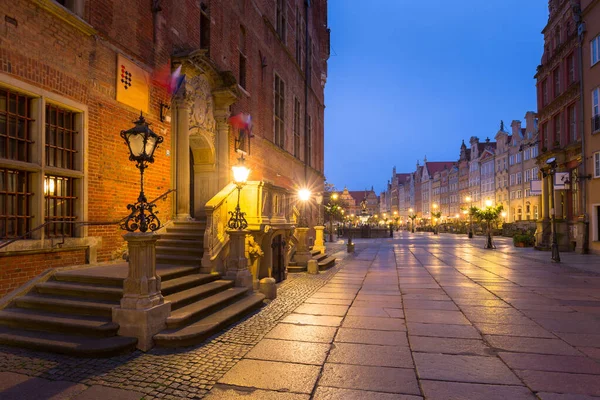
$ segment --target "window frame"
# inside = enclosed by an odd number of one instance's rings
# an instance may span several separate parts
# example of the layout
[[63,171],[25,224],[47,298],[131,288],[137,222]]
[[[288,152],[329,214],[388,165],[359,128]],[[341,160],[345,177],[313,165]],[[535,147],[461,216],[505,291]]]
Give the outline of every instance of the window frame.
[[[12,91],[31,97],[32,101],[31,117],[35,120],[33,124],[31,136],[35,142],[31,151],[31,158],[29,162],[16,161],[5,158],[0,158],[0,168],[21,171],[27,171],[30,175],[29,185],[33,194],[28,204],[32,216],[28,231],[41,225],[47,220],[46,209],[46,197],[44,193],[44,184],[46,176],[57,176],[67,178],[76,182],[74,216],[81,221],[87,220],[88,211],[87,207],[88,201],[87,187],[88,183],[88,169],[87,165],[88,151],[88,106],[2,74],[0,74],[0,87],[4,90]],[[75,127],[78,132],[75,146],[76,152],[73,169],[47,165],[46,156],[46,106],[58,108],[76,113]],[[88,230],[84,225],[76,228],[71,236],[66,235],[64,240],[86,237]],[[49,237],[41,228],[29,236],[24,242],[31,242],[31,240],[43,240]],[[39,245],[27,245],[23,248],[39,248]]]
[[275,145],[283,149],[285,148],[285,83],[279,75],[275,73],[274,76],[274,102],[273,106],[274,128],[274,137],[273,137]]
[[589,65],[593,66],[600,62],[600,35],[598,35],[590,41],[590,58],[591,64]]

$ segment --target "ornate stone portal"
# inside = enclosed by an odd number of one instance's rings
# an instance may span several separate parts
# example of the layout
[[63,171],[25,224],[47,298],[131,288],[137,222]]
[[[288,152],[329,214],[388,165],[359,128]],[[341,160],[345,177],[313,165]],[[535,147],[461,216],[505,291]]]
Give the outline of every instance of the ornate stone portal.
[[174,158],[176,189],[176,220],[184,220],[204,216],[204,204],[227,184],[229,175],[229,125],[227,121],[230,113],[229,106],[238,98],[238,89],[226,73],[222,73],[213,66],[203,52],[196,51],[175,61],[182,64],[182,72],[187,77],[173,99],[174,117]]

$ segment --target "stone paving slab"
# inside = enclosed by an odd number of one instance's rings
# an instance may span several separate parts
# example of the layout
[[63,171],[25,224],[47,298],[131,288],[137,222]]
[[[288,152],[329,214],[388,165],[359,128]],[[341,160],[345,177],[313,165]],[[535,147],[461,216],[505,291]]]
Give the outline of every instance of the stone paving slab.
[[466,383],[422,380],[421,384],[427,400],[463,400],[467,399],[472,400],[535,400],[536,398],[528,388],[521,386],[493,385]]
[[224,375],[219,381],[219,383],[229,385],[290,392],[310,394],[311,393],[319,375],[320,367],[308,365],[245,359],[239,362]]
[[600,364],[587,357],[581,356],[562,356],[550,355],[500,352],[498,354],[507,365],[512,369],[560,372],[574,373],[593,374],[597,375],[600,380]]
[[495,351],[482,340],[472,339],[446,338],[419,336],[414,336],[410,335],[409,337],[411,350],[414,352],[435,353],[447,354],[470,355],[491,356],[495,356]]
[[373,344],[377,345],[400,346],[409,346],[406,332],[398,331],[382,331],[361,329],[339,328],[335,338],[335,342]]
[[318,387],[314,395],[313,400],[363,400],[367,399],[372,400],[420,400],[424,398],[419,396],[405,395],[386,393],[361,390],[343,389],[339,388],[325,387]]
[[576,394],[592,396],[600,396],[600,378],[598,375],[578,374],[556,372],[525,370],[515,370],[515,372],[525,383],[529,387],[534,391],[539,392],[564,393],[567,394]]
[[501,360],[492,357],[472,356],[419,353],[413,353],[414,358],[420,380],[439,380],[459,382],[482,383],[510,385],[519,385],[520,381],[506,365]]
[[268,339],[264,338],[251,351],[246,354],[245,358],[294,363],[303,364],[307,364],[322,365],[325,361],[330,347],[329,344],[298,341],[282,340]]
[[393,331],[406,331],[405,323],[403,319],[395,318],[364,317],[362,316],[347,316],[342,323],[342,328],[370,329],[374,330]]
[[416,377],[413,369],[408,369],[381,367],[363,366],[336,364],[332,364],[326,363],[321,376],[318,385],[323,386],[371,391],[391,393],[408,394],[421,395],[418,385]]
[[331,343],[336,333],[336,328],[332,327],[299,325],[283,323],[280,323],[271,330],[264,338],[290,340],[323,343]]
[[203,398],[206,400],[307,400],[311,397],[307,394],[299,394],[277,391],[272,391],[250,388],[229,387],[225,385],[218,385],[212,389],[208,395]]
[[327,360],[328,363],[335,363],[359,365],[405,368],[413,368],[414,366],[411,355],[411,351],[408,347],[400,346],[375,345],[367,344],[348,343],[336,342],[332,348]]

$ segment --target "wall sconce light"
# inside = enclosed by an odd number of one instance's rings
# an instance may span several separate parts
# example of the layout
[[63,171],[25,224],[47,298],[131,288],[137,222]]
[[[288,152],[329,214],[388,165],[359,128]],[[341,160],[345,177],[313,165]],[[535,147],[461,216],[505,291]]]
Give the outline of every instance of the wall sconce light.
[[170,123],[171,121],[170,109],[170,105],[161,102],[159,105],[160,109],[160,121]]

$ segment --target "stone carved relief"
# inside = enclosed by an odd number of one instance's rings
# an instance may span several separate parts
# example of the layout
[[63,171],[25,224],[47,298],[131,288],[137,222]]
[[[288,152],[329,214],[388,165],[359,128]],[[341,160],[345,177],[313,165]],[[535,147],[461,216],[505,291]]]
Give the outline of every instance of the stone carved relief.
[[214,116],[214,104],[210,84],[203,75],[198,75],[193,77],[185,83],[185,102],[190,112],[189,119],[189,125],[190,135],[201,133],[207,133],[214,144],[216,124]]

